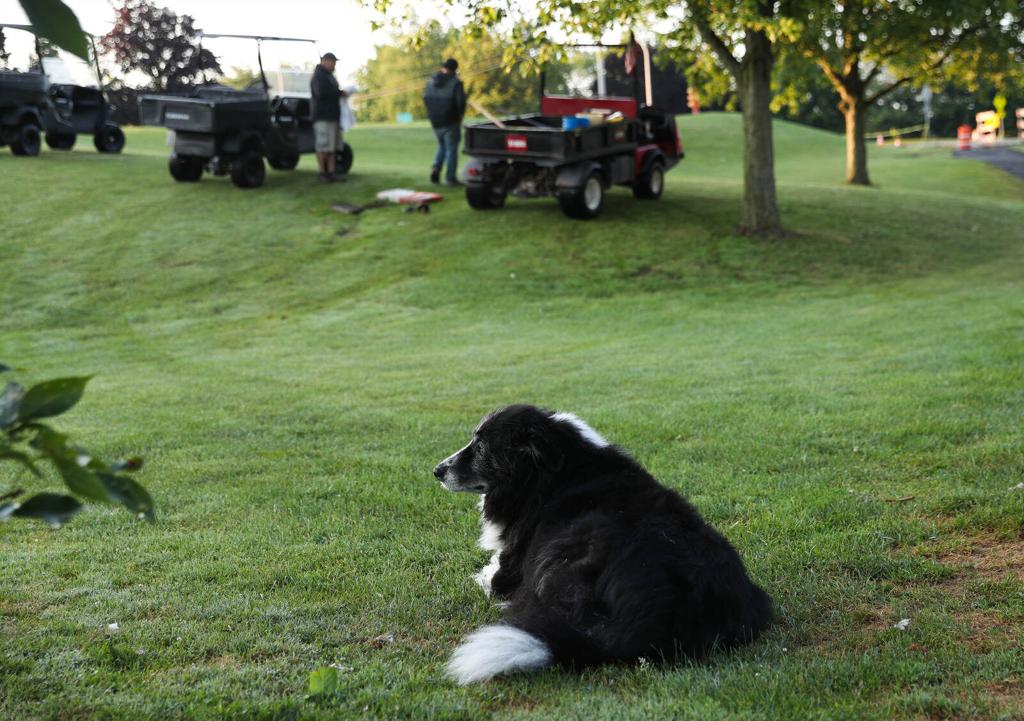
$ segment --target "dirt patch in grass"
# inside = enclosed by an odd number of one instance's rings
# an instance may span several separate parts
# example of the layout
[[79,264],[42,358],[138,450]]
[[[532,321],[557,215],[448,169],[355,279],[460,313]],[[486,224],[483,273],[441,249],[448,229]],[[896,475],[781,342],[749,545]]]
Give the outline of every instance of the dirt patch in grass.
[[[1007,616],[990,609],[977,609],[976,601],[980,594],[979,585],[1024,582],[1024,541],[1001,539],[992,532],[964,539],[954,548],[918,547],[916,553],[934,560],[945,568],[947,575],[889,589],[885,596],[891,599],[902,598],[897,602],[892,600],[870,605],[862,601],[846,609],[853,626],[844,633],[826,625],[809,635],[802,645],[812,646],[820,653],[838,650],[861,652],[879,646],[885,633],[896,632],[892,627],[903,615],[912,618],[923,608],[937,608],[947,599],[960,609],[950,611],[955,621],[963,626],[963,632],[958,635],[962,643],[974,653],[985,653],[1019,644],[1024,636],[1024,618]],[[928,653],[928,649],[922,646],[912,650]]]
[[1002,713],[1015,712],[1024,712],[1024,680],[1018,677],[1012,677],[996,682],[985,683],[983,694],[990,703],[995,711]]
[[[959,571],[970,570],[970,576],[993,582],[1000,582],[1010,578],[1017,580],[1024,580],[1024,541],[999,539],[993,536],[979,536],[969,540],[967,547],[939,554],[936,560]],[[966,574],[958,573],[956,577],[961,578]]]

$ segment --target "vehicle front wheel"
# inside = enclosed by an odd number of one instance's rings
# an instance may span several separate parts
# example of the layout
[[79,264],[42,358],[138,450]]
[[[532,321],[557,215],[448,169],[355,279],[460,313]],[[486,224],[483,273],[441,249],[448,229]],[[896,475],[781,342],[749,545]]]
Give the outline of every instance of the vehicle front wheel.
[[503,188],[496,184],[492,183],[471,183],[466,185],[466,198],[470,207],[477,210],[493,210],[502,208],[506,198],[506,194]]
[[118,125],[112,124],[106,124],[98,132],[94,134],[94,145],[99,152],[105,153],[116,154],[121,152],[125,145],[125,136],[123,131]]
[[204,161],[200,158],[189,156],[172,156],[169,161],[169,171],[173,178],[178,182],[196,182],[200,180],[204,169]]
[[341,175],[345,175],[349,173],[354,161],[354,152],[349,144],[343,143],[341,148],[336,151],[335,172]]
[[664,184],[664,165],[659,162],[655,162],[634,181],[633,190],[634,196],[639,199],[658,199],[662,195]]
[[558,195],[559,202],[564,213],[571,218],[587,220],[597,217],[600,213],[603,206],[604,188],[601,176],[598,171],[592,171],[580,186],[563,192]]
[[48,147],[55,150],[71,150],[75,144],[76,138],[76,134],[66,133],[47,132],[45,135],[45,140]]
[[261,154],[251,151],[242,154],[232,165],[230,173],[232,181],[237,187],[245,189],[260,187],[265,181],[265,166]]
[[27,123],[19,127],[17,134],[11,145],[11,150],[14,155],[21,156],[38,156],[41,149],[41,136],[39,127],[31,123]]

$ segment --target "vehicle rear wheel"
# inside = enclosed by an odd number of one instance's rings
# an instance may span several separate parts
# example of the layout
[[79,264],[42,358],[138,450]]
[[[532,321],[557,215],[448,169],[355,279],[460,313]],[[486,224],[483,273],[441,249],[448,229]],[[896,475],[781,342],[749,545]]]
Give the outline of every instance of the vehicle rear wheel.
[[11,149],[13,154],[19,156],[38,156],[41,149],[41,136],[39,127],[32,123],[27,123],[19,127],[16,138],[11,144]]
[[466,185],[466,198],[468,203],[473,209],[480,210],[489,210],[500,209],[505,204],[506,194],[502,187],[494,183],[471,183]]
[[237,187],[245,189],[260,187],[265,181],[265,167],[261,153],[250,151],[242,154],[232,165],[230,173],[232,181]]
[[572,218],[588,220],[598,216],[603,206],[604,188],[600,173],[596,170],[591,172],[580,186],[559,194],[558,198],[562,209],[565,214]]
[[169,169],[170,173],[175,180],[179,182],[196,182],[201,179],[205,163],[203,159],[191,156],[172,156],[169,161]]
[[335,172],[342,175],[348,174],[354,162],[354,154],[350,145],[343,143],[342,147],[336,151]]
[[294,170],[300,161],[300,157],[298,153],[283,155],[271,155],[267,157],[267,161],[274,170],[283,170],[287,171]]
[[664,165],[660,162],[654,162],[634,181],[633,192],[635,197],[641,199],[657,199],[662,195],[664,184]]
[[120,153],[124,147],[125,143],[125,135],[121,128],[115,124],[106,124],[98,132],[94,134],[94,145],[99,152],[114,154]]
[[45,135],[45,141],[48,147],[55,150],[71,150],[75,144],[76,140],[76,135],[72,133],[67,133],[47,132]]

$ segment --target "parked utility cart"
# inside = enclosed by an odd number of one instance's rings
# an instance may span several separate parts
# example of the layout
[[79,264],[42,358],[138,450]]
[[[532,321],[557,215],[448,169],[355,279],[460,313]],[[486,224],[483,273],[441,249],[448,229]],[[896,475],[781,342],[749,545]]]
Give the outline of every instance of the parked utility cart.
[[[39,137],[42,133],[50,149],[71,150],[79,134],[91,134],[97,151],[117,154],[124,148],[125,136],[120,126],[109,119],[109,106],[104,92],[94,46],[91,65],[59,51],[54,56],[44,56],[32,27],[25,25],[2,25],[3,28],[20,30],[32,34],[40,72],[0,71],[0,104],[6,117],[1,118],[0,142],[8,142],[17,154],[37,155],[40,147]],[[11,124],[16,118],[20,121],[16,127]]]
[[[623,59],[632,57],[634,62],[624,63],[633,79],[634,96],[546,94],[544,72],[541,76],[540,113],[469,125],[465,129],[465,153],[472,157],[465,170],[467,201],[472,208],[483,210],[501,209],[508,194],[524,197],[556,196],[565,215],[585,220],[598,216],[603,206],[605,192],[615,184],[631,187],[636,198],[655,199],[662,195],[665,173],[684,156],[673,115],[659,110],[653,103],[648,51],[637,43],[626,45],[582,45],[573,48],[623,49]],[[599,59],[602,74],[610,62]],[[643,82],[636,70],[643,65]],[[603,77],[596,85],[601,90]]]
[[36,156],[40,152],[44,127],[52,127],[61,122],[49,97],[46,78],[42,73],[0,70],[0,146],[9,145],[13,154],[23,156]]
[[[203,39],[230,38],[256,41],[259,70],[259,87],[240,90],[218,84],[203,85],[186,97],[169,95],[146,95],[139,99],[142,124],[162,126],[173,131],[173,152],[169,160],[169,172],[178,182],[194,182],[200,180],[205,169],[215,175],[230,175],[233,183],[240,188],[260,187],[265,181],[264,159],[276,170],[294,170],[300,159],[300,155],[314,152],[314,138],[308,84],[300,91],[271,88],[263,67],[262,45],[265,41],[315,43],[311,40],[260,36],[206,34]],[[354,162],[351,148],[346,142],[337,152],[336,168],[341,173],[347,173]]]

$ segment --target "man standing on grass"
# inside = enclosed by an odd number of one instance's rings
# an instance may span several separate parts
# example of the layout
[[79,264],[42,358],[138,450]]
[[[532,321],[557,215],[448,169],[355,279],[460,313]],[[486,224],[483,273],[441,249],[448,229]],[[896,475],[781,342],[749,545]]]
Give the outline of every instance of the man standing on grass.
[[314,129],[314,143],[320,171],[319,180],[326,183],[345,179],[335,176],[336,153],[342,142],[340,126],[340,101],[345,95],[334,76],[337,58],[333,53],[328,52],[322,56],[320,64],[315,68],[311,82],[312,108],[312,117]]
[[462,83],[456,74],[459,65],[455,59],[449,57],[442,65],[439,72],[434,75],[427,81],[423,97],[428,116],[438,141],[438,148],[430,175],[431,183],[439,183],[442,165],[446,165],[446,181],[449,186],[461,186],[457,176],[458,147],[461,137],[461,124],[466,108],[466,94]]

